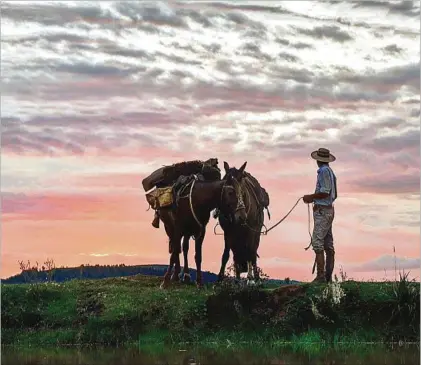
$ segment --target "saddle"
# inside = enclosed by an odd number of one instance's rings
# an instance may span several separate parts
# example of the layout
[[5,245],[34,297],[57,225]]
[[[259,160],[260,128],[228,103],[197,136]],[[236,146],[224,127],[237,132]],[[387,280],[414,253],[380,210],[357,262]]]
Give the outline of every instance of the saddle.
[[189,192],[189,188],[194,180],[201,181],[205,181],[204,175],[200,174],[193,174],[188,176],[182,175],[178,177],[173,185],[169,186],[158,187],[152,191],[146,194],[146,198],[149,205],[155,210],[159,210],[163,208],[175,208],[178,204],[179,200],[188,196]]
[[189,189],[194,180],[201,181],[206,181],[205,177],[201,174],[200,173],[198,174],[193,174],[188,176],[182,175],[178,178],[173,186],[173,192],[175,199],[176,205],[178,205],[179,200],[188,196],[189,194]]
[[142,180],[142,184],[146,195],[146,199],[148,203],[155,211],[154,219],[152,223],[152,227],[159,228],[159,211],[162,209],[171,209],[176,207],[179,201],[185,193],[188,186],[192,183],[194,178],[200,181],[216,181],[221,179],[221,173],[218,164],[218,158],[211,158],[205,161],[196,160],[177,163],[169,166],[164,166],[156,170],[151,174]]

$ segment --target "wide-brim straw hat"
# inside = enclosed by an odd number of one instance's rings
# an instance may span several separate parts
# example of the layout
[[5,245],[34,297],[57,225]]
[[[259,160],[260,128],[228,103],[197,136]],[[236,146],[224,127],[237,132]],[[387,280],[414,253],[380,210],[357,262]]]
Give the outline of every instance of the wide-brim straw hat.
[[318,150],[314,151],[311,153],[311,157],[316,160],[319,161],[327,163],[332,162],[336,160],[336,157],[330,153],[329,149],[323,148],[319,148]]

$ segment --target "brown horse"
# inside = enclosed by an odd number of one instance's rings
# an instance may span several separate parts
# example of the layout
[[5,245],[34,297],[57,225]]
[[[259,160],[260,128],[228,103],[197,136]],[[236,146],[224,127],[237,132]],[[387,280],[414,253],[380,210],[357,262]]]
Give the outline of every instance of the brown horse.
[[[189,239],[192,235],[195,240],[195,259],[197,272],[196,277],[196,283],[198,287],[202,287],[202,275],[201,271],[202,253],[202,246],[206,231],[206,227],[209,221],[211,211],[217,208],[236,222],[245,221],[246,218],[245,213],[244,204],[241,198],[241,190],[239,184],[229,176],[225,179],[216,181],[199,181],[195,179],[185,186],[182,191],[188,191],[188,194],[180,197],[175,208],[171,209],[162,210],[160,214],[160,218],[164,224],[166,233],[169,239],[169,247],[170,259],[169,266],[161,286],[163,288],[167,287],[171,281],[179,281],[180,267],[181,240],[184,236],[183,244],[184,260],[184,277],[186,281],[189,277],[187,257]],[[171,274],[174,266],[174,272],[171,276]]]
[[257,252],[260,242],[260,233],[263,227],[264,219],[263,207],[259,201],[259,187],[254,184],[250,175],[244,171],[247,163],[246,161],[238,170],[234,167],[230,168],[228,164],[224,161],[224,167],[226,174],[223,179],[231,178],[240,184],[243,195],[247,219],[241,225],[231,219],[222,212],[219,215],[219,223],[224,232],[224,240],[225,244],[218,281],[221,281],[224,277],[225,268],[230,256],[230,249],[233,252],[234,264],[236,278],[239,279],[242,272],[248,272],[247,277],[251,283],[254,275],[254,280],[259,280],[259,273],[257,265]]

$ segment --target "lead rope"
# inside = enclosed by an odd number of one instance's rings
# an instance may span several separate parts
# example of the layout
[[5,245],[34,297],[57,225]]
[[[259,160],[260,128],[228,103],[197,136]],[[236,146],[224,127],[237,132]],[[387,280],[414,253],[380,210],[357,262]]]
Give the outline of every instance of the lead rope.
[[[247,226],[249,229],[254,231],[263,235],[267,235],[267,233],[276,227],[286,219],[295,208],[303,197],[300,197],[286,215],[282,218],[275,224],[269,228],[267,228],[263,225],[266,229],[264,231],[260,231],[256,230],[251,227]],[[310,242],[309,246],[304,249],[307,250],[311,247],[312,243],[311,225],[310,218],[310,206],[308,203],[308,231],[310,238]],[[223,233],[218,234],[217,232],[216,234],[216,228],[219,224],[219,222],[218,221],[214,227],[214,234],[217,235],[223,235]]]
[[[309,245],[305,248],[306,252],[312,245],[312,240],[311,227],[310,210],[310,204],[308,204],[308,232],[310,237],[310,241]],[[315,257],[312,269],[312,274],[314,274],[317,262]]]
[[267,233],[276,227],[286,219],[295,208],[303,197],[300,197],[296,202],[294,205],[286,215],[275,224],[268,229],[265,230],[264,235],[267,235]]
[[[193,216],[200,228],[200,234],[202,233],[203,227],[203,226],[197,217],[194,210],[192,202],[192,194],[194,185],[197,180],[197,176],[195,175],[194,174],[194,179],[191,185],[189,193],[189,198],[190,208]],[[193,236],[194,241],[195,240],[197,236]]]
[[311,227],[310,210],[310,204],[308,204],[308,232],[310,237],[310,241],[309,245],[305,248],[306,252],[312,245],[312,240]]

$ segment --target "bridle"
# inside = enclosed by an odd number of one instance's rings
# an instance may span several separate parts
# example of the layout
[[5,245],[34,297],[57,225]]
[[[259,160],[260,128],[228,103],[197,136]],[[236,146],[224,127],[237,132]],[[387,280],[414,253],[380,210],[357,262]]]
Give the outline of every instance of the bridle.
[[246,209],[245,204],[243,198],[242,189],[240,183],[235,178],[231,176],[231,178],[233,182],[233,186],[229,185],[227,185],[227,179],[222,187],[220,201],[222,204],[223,200],[223,194],[225,189],[233,189],[236,195],[237,199],[237,206],[235,210],[234,214],[241,210],[245,210]]
[[[236,179],[231,176],[234,186],[228,185],[226,179],[221,189],[220,202],[221,204],[223,201],[223,193],[225,189],[233,189],[237,197],[238,203],[234,214],[243,209],[245,210],[245,205],[242,196],[242,191],[241,186]],[[193,207],[192,200],[192,194],[194,186],[197,180],[197,176],[194,174],[194,179],[190,187],[189,196],[188,194],[190,209],[194,218],[196,222],[200,228],[200,231],[203,231],[203,226],[197,216]]]

